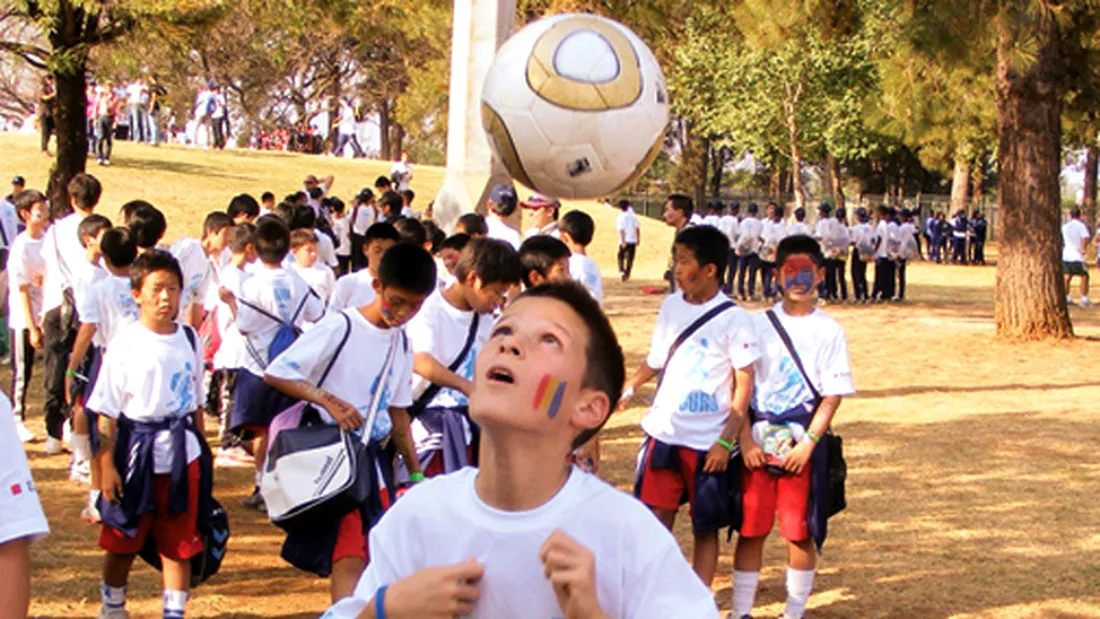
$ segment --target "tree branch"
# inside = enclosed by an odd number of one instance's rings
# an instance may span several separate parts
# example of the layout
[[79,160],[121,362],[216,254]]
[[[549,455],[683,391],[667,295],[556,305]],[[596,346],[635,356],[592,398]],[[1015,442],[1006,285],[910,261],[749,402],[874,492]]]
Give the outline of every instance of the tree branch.
[[32,45],[25,44],[12,41],[0,41],[0,50],[7,51],[18,55],[31,65],[41,69],[46,69],[46,58],[50,55],[47,51]]

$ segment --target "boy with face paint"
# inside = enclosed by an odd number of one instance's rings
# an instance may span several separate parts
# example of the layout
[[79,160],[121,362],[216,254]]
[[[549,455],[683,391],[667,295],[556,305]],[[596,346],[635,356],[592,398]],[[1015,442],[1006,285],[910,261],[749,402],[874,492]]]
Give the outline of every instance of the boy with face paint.
[[[430,477],[477,464],[476,451],[479,429],[468,421],[468,400],[473,384],[475,359],[489,336],[493,322],[493,313],[502,305],[507,291],[521,281],[521,266],[517,254],[507,242],[487,238],[471,239],[460,254],[454,270],[455,280],[447,287],[438,289],[427,298],[422,309],[410,322],[407,330],[414,352],[413,407],[412,434],[423,475]],[[404,470],[398,470],[399,481],[413,480]]]
[[482,427],[481,466],[431,479],[410,490],[384,517],[370,535],[371,561],[351,596],[325,613],[325,619],[428,619],[520,617],[717,619],[718,612],[711,593],[690,571],[673,537],[634,499],[566,462],[568,453],[598,433],[619,397],[623,379],[623,355],[610,324],[586,290],[573,283],[543,285],[527,291],[506,308],[478,357],[470,408],[471,418]]
[[[365,536],[390,505],[394,490],[392,462],[382,446],[390,438],[414,479],[423,478],[410,435],[407,409],[412,403],[413,350],[402,329],[417,313],[436,284],[435,262],[425,249],[404,243],[389,249],[382,258],[378,278],[372,282],[376,298],[368,305],[329,313],[267,366],[264,381],[291,399],[311,402],[327,422],[357,433],[366,447],[366,466],[383,485],[375,484],[365,502],[328,527],[290,530],[282,555],[290,564],[323,577],[331,575],[331,594],[333,602],[350,595],[367,559]],[[362,427],[373,409],[378,413],[371,428]]]
[[[670,530],[680,506],[685,502],[690,505],[695,545],[693,564],[696,572],[708,586],[714,577],[718,555],[718,530],[728,525],[729,506],[718,489],[723,486],[740,424],[744,421],[752,390],[752,365],[759,354],[749,315],[734,305],[720,290],[729,248],[727,236],[713,227],[699,227],[682,231],[676,238],[676,262],[674,272],[680,291],[667,297],[658,314],[648,358],[627,383],[623,399],[624,406],[639,387],[661,374],[652,406],[640,423],[647,435],[641,447],[634,492]],[[674,345],[685,333],[689,334],[674,351]]]
[[[824,257],[819,244],[812,237],[799,235],[785,238],[777,249],[777,264],[782,300],[768,312],[755,314],[751,320],[762,353],[754,365],[755,387],[751,415],[752,423],[741,426],[739,442],[744,465],[741,472],[744,518],[736,548],[733,596],[734,617],[750,617],[759,578],[764,543],[778,515],[781,535],[788,540],[787,605],[783,618],[801,619],[813,584],[816,554],[825,538],[824,517],[820,517],[828,482],[828,454],[825,446],[817,443],[829,428],[843,397],[854,393],[845,334],[840,324],[815,307],[814,291],[824,278]],[[773,317],[788,335],[806,371],[804,375],[773,322]]]

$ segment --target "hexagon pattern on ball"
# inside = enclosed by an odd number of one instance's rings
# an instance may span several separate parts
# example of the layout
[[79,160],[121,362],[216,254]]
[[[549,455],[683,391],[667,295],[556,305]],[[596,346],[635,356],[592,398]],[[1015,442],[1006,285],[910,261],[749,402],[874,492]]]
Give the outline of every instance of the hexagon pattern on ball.
[[630,30],[617,22],[593,15],[567,14],[544,18],[526,26],[503,44],[490,67],[482,92],[482,119],[490,144],[515,180],[543,194],[560,198],[587,199],[609,195],[633,183],[646,171],[660,150],[669,118],[668,94],[663,75],[651,50]]

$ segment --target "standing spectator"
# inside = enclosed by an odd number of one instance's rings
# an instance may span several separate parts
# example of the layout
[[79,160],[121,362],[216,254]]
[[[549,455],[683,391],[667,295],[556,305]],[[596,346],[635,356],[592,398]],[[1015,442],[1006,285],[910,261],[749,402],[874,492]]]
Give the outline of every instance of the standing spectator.
[[209,84],[200,90],[197,96],[194,111],[194,134],[192,138],[193,145],[198,145],[200,133],[203,137],[203,148],[208,150],[213,142],[212,127],[212,116],[215,103],[213,89],[213,84]]
[[621,212],[617,215],[616,226],[619,236],[618,267],[622,282],[628,281],[632,271],[637,248],[640,243],[640,222],[628,200],[619,200],[618,205]]
[[89,79],[86,88],[86,125],[87,147],[87,153],[91,155],[96,154],[96,139],[95,135],[96,123],[96,104],[98,89],[97,85],[93,79]]
[[125,89],[126,102],[130,129],[130,140],[137,142],[146,141],[146,108],[148,93],[142,79],[138,78],[131,82]]
[[229,136],[229,124],[226,94],[222,88],[214,85],[212,93],[213,105],[211,115],[211,125],[214,138],[214,147],[220,150],[224,149],[227,143]]
[[951,223],[952,229],[952,251],[951,262],[957,264],[967,264],[967,243],[969,227],[969,223],[963,210],[959,210],[955,215]]
[[50,138],[55,130],[54,114],[56,106],[56,91],[52,74],[43,77],[37,100],[37,112],[41,137],[41,150],[43,154],[49,155],[48,147]]
[[409,189],[413,176],[413,170],[409,162],[409,154],[402,151],[400,159],[393,164],[391,168],[391,176],[396,191],[402,191]]
[[351,143],[354,158],[363,158],[365,155],[358,141],[358,121],[355,111],[355,107],[346,99],[341,99],[340,103],[336,144],[333,154],[338,157],[342,156],[346,146]]
[[[662,217],[666,224],[674,228],[674,239],[685,228],[696,225],[692,220],[694,212],[693,200],[689,196],[681,194],[670,194],[667,199]],[[665,280],[669,282],[669,289],[671,293],[676,291],[676,283],[674,273],[674,269],[676,262],[676,247],[675,242],[670,251],[669,267],[664,276]]]
[[110,159],[113,146],[113,135],[116,117],[120,102],[113,89],[111,81],[107,81],[102,86],[98,87],[95,102],[95,152],[98,165],[110,166]]
[[532,194],[529,198],[521,203],[522,207],[530,211],[532,225],[525,231],[524,238],[530,238],[537,235],[547,235],[560,238],[558,219],[561,204],[557,198],[553,198],[539,194]]
[[486,223],[488,230],[487,237],[508,242],[517,252],[522,242],[519,232],[510,226],[506,220],[514,213],[517,206],[517,196],[514,188],[509,185],[500,184],[493,188],[488,199]]
[[972,238],[971,255],[971,263],[976,264],[985,265],[984,250],[988,232],[988,224],[982,212],[978,211],[974,216],[970,223]]
[[4,200],[10,203],[14,203],[13,199],[15,194],[17,194],[25,189],[26,182],[23,176],[17,175],[13,177],[11,182],[12,186],[12,192],[5,197]]
[[1086,246],[1090,237],[1088,226],[1081,219],[1081,211],[1079,207],[1074,207],[1070,212],[1070,220],[1062,226],[1063,252],[1062,258],[1067,304],[1072,304],[1070,293],[1070,287],[1074,276],[1079,277],[1081,298],[1080,303],[1081,307],[1088,307],[1092,305],[1088,297],[1089,287],[1089,276],[1085,260]]

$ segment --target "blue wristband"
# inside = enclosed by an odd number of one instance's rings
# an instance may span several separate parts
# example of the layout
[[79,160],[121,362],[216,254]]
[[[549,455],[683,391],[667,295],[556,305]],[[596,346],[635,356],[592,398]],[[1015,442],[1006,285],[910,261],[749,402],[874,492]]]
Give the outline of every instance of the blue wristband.
[[375,612],[376,619],[386,619],[385,606],[385,595],[388,589],[388,585],[382,585],[377,591],[374,598]]

